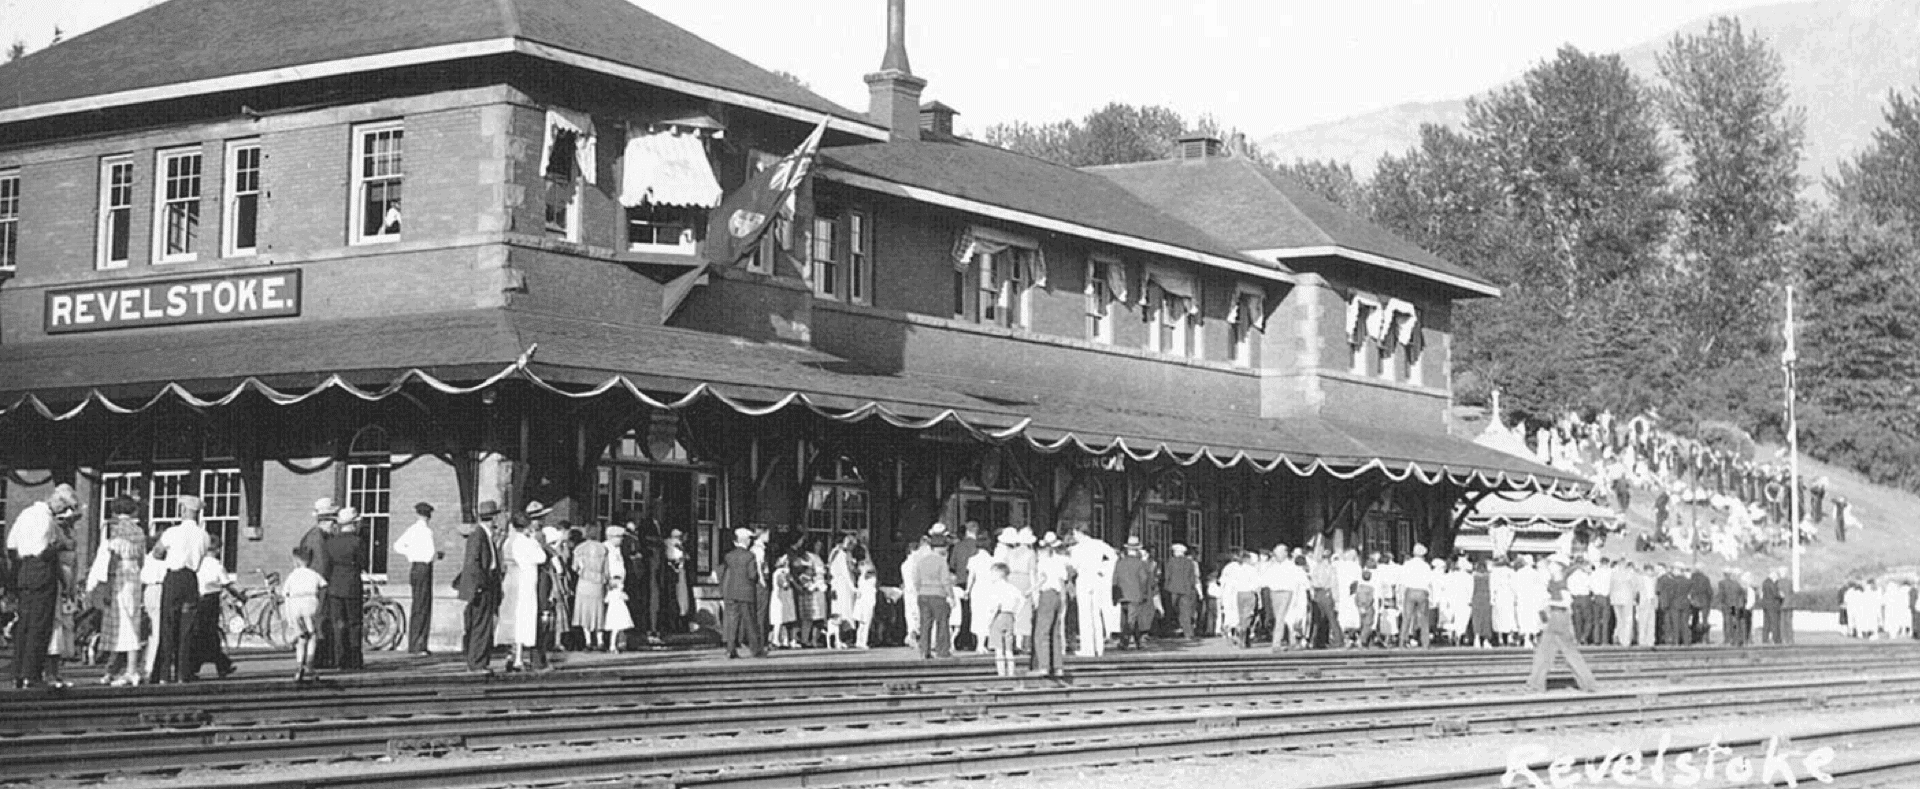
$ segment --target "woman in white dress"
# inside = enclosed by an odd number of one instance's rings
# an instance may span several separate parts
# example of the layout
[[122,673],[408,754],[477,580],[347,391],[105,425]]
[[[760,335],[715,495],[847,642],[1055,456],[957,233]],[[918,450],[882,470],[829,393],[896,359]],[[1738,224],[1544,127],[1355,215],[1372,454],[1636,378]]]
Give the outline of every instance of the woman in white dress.
[[776,556],[771,576],[772,590],[770,598],[769,619],[772,628],[771,647],[786,649],[795,646],[793,632],[796,619],[794,582],[790,557]]
[[1882,611],[1881,618],[1883,629],[1888,637],[1901,640],[1910,634],[1911,622],[1909,611],[1909,590],[1905,583],[1897,577],[1886,581],[1882,587]]
[[1489,570],[1489,580],[1491,603],[1491,623],[1497,645],[1507,646],[1512,644],[1517,629],[1515,577],[1513,568],[1505,561],[1495,561]]
[[1514,573],[1517,630],[1525,639],[1526,645],[1532,645],[1541,631],[1542,625],[1541,618],[1547,598],[1547,575],[1535,567],[1530,557],[1522,557],[1520,567]]
[[525,520],[517,523],[504,540],[501,553],[505,570],[502,585],[502,599],[496,641],[511,644],[512,655],[508,663],[508,671],[527,670],[525,650],[538,645],[540,603],[538,586],[541,567],[547,560],[548,554]]
[[608,650],[616,653],[621,652],[628,633],[634,626],[626,590],[627,569],[622,544],[626,536],[625,528],[617,525],[608,527],[604,542],[607,552],[607,581],[605,597],[606,610],[601,621],[601,629],[607,633]]
[[966,558],[967,583],[965,594],[969,611],[970,633],[974,636],[975,651],[982,654],[990,653],[991,649],[988,643],[988,637],[993,617],[979,607],[978,602],[973,593],[976,587],[992,578],[991,568],[994,563],[993,553],[983,545],[974,555]]
[[858,566],[859,577],[856,583],[852,609],[852,619],[856,627],[856,635],[853,647],[864,650],[870,648],[870,631],[878,595],[877,577],[874,565],[870,561],[862,560]]

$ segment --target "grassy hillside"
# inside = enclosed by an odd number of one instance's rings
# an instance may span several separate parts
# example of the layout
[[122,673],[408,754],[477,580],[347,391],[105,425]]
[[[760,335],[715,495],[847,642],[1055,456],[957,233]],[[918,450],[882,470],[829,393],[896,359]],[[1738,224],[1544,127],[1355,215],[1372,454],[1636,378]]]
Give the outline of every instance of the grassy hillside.
[[[1847,543],[1834,542],[1831,517],[1819,529],[1819,540],[1802,554],[1803,591],[1821,596],[1830,607],[1841,584],[1849,578],[1894,573],[1913,574],[1920,570],[1920,495],[1875,484],[1856,473],[1803,457],[1801,467],[1804,478],[1810,481],[1824,475],[1829,478],[1829,497],[1840,496],[1851,502]],[[1654,520],[1652,492],[1635,491],[1626,539],[1615,538],[1604,553],[1636,562],[1684,560],[1693,562],[1693,557],[1680,552],[1634,552],[1632,535],[1651,532]],[[1760,576],[1772,567],[1789,565],[1786,553],[1771,557],[1744,557],[1733,566]],[[1669,528],[1684,534],[1691,516],[1687,506],[1674,507],[1674,521]],[[1725,564],[1717,555],[1703,553],[1698,557],[1716,578]],[[1756,459],[1770,461],[1784,457],[1784,449],[1763,446]]]

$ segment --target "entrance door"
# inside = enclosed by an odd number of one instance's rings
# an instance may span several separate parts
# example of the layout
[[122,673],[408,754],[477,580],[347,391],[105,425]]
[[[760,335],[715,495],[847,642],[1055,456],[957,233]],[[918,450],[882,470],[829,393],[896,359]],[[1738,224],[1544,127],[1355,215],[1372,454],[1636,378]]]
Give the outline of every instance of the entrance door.
[[969,520],[979,521],[984,534],[997,534],[1001,528],[1018,528],[1032,525],[1030,518],[1030,504],[1026,499],[963,493],[958,496],[962,524]]

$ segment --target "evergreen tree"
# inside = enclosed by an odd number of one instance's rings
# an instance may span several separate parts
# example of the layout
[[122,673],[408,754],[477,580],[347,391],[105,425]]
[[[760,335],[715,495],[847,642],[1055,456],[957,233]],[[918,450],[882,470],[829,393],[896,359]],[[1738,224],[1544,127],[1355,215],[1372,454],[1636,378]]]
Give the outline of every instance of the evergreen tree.
[[1775,287],[1787,263],[1788,231],[1798,216],[1799,167],[1804,136],[1804,111],[1790,105],[1781,59],[1762,39],[1745,31],[1737,19],[1721,16],[1699,35],[1674,37],[1657,60],[1663,83],[1659,103],[1683,150],[1685,182],[1680,189],[1682,225],[1677,241],[1679,258],[1673,295],[1685,354],[1696,368],[1722,364],[1771,364],[1769,353]]
[[1884,114],[1887,125],[1875,131],[1871,144],[1851,161],[1840,165],[1837,174],[1828,179],[1829,190],[1839,205],[1848,209],[1862,211],[1878,222],[1900,221],[1913,228],[1920,228],[1920,91],[1910,95],[1894,91]]

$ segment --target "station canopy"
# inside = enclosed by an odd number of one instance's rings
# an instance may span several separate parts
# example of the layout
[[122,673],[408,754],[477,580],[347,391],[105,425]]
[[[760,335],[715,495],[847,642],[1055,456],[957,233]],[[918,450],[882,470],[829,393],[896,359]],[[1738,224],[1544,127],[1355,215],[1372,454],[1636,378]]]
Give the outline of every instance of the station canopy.
[[1578,495],[1590,489],[1587,480],[1459,438],[1314,418],[1282,419],[1125,403],[1037,391],[966,392],[949,379],[875,369],[819,350],[661,326],[637,326],[510,310],[477,311],[281,324],[207,326],[169,333],[162,345],[149,336],[106,334],[0,346],[0,419],[72,420],[100,411],[128,415],[176,401],[200,408],[225,406],[251,395],[286,406],[332,391],[373,402],[421,385],[448,394],[469,394],[516,381],[564,398],[626,396],[651,407],[679,410],[714,401],[748,417],[801,408],[842,424],[875,420],[910,430],[954,429],[992,443],[1022,443],[1041,453],[1080,452],[1131,460],[1350,478],[1376,471],[1390,478],[1482,490]]

